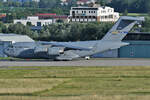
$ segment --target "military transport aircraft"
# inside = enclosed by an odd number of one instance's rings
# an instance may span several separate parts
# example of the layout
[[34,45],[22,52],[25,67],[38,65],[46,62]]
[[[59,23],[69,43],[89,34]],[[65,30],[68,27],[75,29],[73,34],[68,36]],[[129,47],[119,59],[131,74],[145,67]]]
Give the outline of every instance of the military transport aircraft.
[[5,54],[11,57],[22,58],[35,58],[41,58],[59,60],[71,60],[77,58],[84,57],[87,59],[89,59],[91,55],[109,50],[119,48],[123,46],[129,45],[129,43],[126,43],[121,41],[127,34],[132,28],[134,25],[144,21],[144,17],[136,17],[122,16],[106,34],[101,40],[89,41],[71,42],[30,42],[21,42],[15,43],[9,46],[4,50]]

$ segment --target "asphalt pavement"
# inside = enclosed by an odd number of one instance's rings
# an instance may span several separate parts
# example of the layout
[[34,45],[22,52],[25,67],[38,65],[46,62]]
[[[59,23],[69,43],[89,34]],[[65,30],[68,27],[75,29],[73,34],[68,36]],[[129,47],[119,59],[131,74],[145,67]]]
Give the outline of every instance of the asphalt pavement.
[[82,59],[70,61],[56,61],[40,60],[16,60],[16,61],[2,60],[0,62],[0,67],[18,66],[150,66],[150,59],[128,59],[112,58],[102,58],[100,59],[96,59],[86,60]]

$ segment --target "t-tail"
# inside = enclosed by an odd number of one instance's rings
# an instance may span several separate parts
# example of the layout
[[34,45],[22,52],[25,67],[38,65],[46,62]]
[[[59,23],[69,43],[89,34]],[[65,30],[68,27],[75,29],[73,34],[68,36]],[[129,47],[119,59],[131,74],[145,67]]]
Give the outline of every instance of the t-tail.
[[102,39],[103,40],[97,41],[97,42],[93,47],[93,49],[92,49],[94,53],[102,52],[108,50],[115,49],[119,48],[123,46],[129,45],[129,43],[126,43],[121,41],[128,33],[134,26],[136,24],[140,24],[143,20],[144,22],[144,17],[133,17],[127,16],[123,16],[119,18],[119,19],[114,25],[106,34]]
[[102,40],[105,41],[121,41],[133,27],[134,25],[139,23],[143,21],[144,21],[144,17],[133,17],[127,16],[123,16],[119,18],[119,19],[115,24],[107,33],[103,38]]

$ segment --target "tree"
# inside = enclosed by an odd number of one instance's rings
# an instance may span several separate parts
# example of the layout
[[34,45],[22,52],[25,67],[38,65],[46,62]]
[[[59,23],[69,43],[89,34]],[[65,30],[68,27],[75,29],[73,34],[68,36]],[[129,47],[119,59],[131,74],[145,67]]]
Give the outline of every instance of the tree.
[[3,23],[0,23],[0,32],[4,32],[5,29],[5,32],[10,33],[20,34],[27,35],[36,40],[49,41],[70,41],[93,40],[97,40],[101,39],[108,30],[113,25],[110,23],[96,23],[98,22],[92,23],[92,22],[90,23],[60,23],[48,25],[44,26],[41,31],[37,32],[31,31],[29,26],[25,26],[19,23],[15,24],[13,24],[9,25],[8,30]]
[[13,22],[13,18],[12,14],[8,13],[9,14],[6,14],[5,22],[8,23],[12,23]]
[[24,26],[23,24],[19,23],[15,24],[13,24],[9,25],[8,30],[9,33],[13,33],[18,34],[27,35],[31,37],[32,37],[32,31],[31,31],[29,26]]
[[105,6],[106,4],[106,0],[99,0],[96,2],[102,6]]
[[67,36],[67,41],[80,41],[82,36],[81,35],[84,28],[85,28],[85,24],[77,23],[72,23],[71,22],[70,26],[69,30],[70,29]]
[[147,11],[150,17],[150,0],[147,0],[146,5],[145,3]]
[[125,8],[126,9],[130,12],[135,13],[143,13],[147,12],[145,7],[147,7],[145,5],[147,1],[148,0],[112,0],[111,3],[107,4],[110,6],[114,8],[115,8],[115,10],[120,12],[124,12]]
[[53,11],[51,12],[58,14],[59,15],[63,15],[64,13],[62,9],[60,8],[55,8],[51,10]]
[[39,5],[40,8],[52,8],[56,6],[54,5],[56,5],[58,0],[40,0]]
[[123,14],[123,16],[127,16],[128,14],[128,10],[126,8]]
[[29,7],[30,6],[30,2],[25,2],[21,5],[24,7]]
[[0,7],[3,7],[3,4],[1,0],[0,3]]
[[38,2],[33,1],[31,2],[30,3],[30,7],[37,8],[39,7]]
[[32,23],[31,22],[27,22],[28,27],[29,26],[32,26]]
[[145,32],[150,32],[150,17],[146,17],[146,21],[144,21],[142,31]]
[[0,33],[7,33],[8,30],[7,29],[6,25],[4,25],[1,21],[0,23]]

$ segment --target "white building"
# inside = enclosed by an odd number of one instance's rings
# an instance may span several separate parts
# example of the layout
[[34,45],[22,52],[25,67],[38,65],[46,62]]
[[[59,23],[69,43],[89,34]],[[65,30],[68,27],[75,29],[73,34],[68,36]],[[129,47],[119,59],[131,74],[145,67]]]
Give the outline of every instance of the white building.
[[53,20],[51,19],[45,19],[47,20],[43,19],[39,19],[38,16],[31,16],[27,17],[27,19],[22,19],[16,20],[18,19],[14,20],[14,24],[19,23],[24,24],[22,25],[26,25],[30,23],[32,25],[37,26],[41,26],[48,25],[53,23]]
[[119,18],[120,17],[118,12],[114,12],[114,8],[108,7],[104,7],[98,6],[96,7],[71,7],[70,14],[70,21],[75,22],[90,22],[94,21],[103,22],[114,22],[118,20]]

